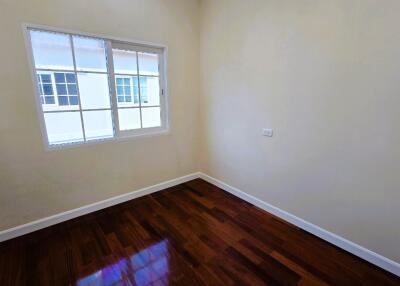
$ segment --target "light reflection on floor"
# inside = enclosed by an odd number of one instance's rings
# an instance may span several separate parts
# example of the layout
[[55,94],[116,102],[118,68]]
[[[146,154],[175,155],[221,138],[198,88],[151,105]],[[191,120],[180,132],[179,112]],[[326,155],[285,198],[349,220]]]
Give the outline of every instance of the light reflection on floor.
[[169,257],[168,248],[168,240],[163,240],[144,249],[128,258],[124,258],[115,263],[77,281],[77,286],[102,285],[126,285],[122,283],[144,286],[157,285],[165,285],[168,280],[169,265],[168,261]]

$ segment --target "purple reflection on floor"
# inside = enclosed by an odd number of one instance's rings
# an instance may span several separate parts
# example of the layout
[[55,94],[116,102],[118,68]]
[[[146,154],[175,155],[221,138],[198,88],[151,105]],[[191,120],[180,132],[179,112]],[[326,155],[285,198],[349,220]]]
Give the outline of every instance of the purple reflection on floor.
[[144,249],[128,258],[124,258],[115,263],[77,281],[77,286],[100,285],[118,285],[122,282],[132,283],[131,284],[144,286],[149,285],[164,285],[166,281],[168,281],[167,277],[169,270],[168,257],[169,259],[168,246],[168,240],[163,240]]

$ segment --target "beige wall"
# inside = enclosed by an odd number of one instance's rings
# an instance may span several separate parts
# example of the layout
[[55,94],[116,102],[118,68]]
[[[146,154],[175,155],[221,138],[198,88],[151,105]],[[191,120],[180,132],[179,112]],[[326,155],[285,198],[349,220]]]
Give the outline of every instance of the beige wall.
[[[0,0],[0,29],[1,43],[0,64],[0,226],[1,230],[190,173],[199,170],[198,157],[201,170],[263,200],[392,259],[400,262],[400,175],[400,109],[400,3],[396,0],[335,0],[330,1],[304,0],[253,0],[249,1],[233,0],[120,0],[116,1],[98,0],[76,1]],[[21,25],[26,22],[166,44],[169,48],[168,79],[170,98],[171,134],[48,152],[43,148]],[[272,127],[276,133],[273,138],[261,137],[262,127]]]
[[[204,0],[202,6],[201,48],[202,84],[201,111],[203,139],[201,169],[207,173],[278,207],[396,261],[400,261],[400,33],[400,2],[396,0],[333,0],[329,1],[307,0],[247,0]],[[261,137],[262,127],[272,127],[276,133],[273,138]]]
[[[197,171],[197,141],[198,112],[199,12],[197,0],[120,0],[116,1],[102,0],[68,1],[58,0],[0,0],[0,137],[0,230],[1,230],[64,211]],[[167,135],[134,139],[122,142],[112,142],[57,151],[44,151],[34,98],[33,90],[21,24],[25,22],[52,26],[61,28],[128,38],[164,44],[169,47],[168,62],[168,81],[170,100],[171,133]]]

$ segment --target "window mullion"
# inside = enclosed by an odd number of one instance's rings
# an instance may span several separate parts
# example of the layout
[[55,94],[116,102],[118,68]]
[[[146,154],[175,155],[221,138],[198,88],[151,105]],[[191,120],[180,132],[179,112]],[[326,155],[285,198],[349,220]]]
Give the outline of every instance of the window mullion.
[[113,58],[111,41],[105,41],[106,45],[107,63],[108,76],[111,95],[111,107],[113,120],[114,132],[114,136],[119,137],[120,135],[120,131],[118,113],[117,97],[116,92],[114,69]]
[[167,107],[168,109],[167,103],[166,94],[166,88],[165,83],[166,83],[164,62],[164,54],[162,53],[158,53],[158,63],[159,79],[158,77],[160,90],[159,89],[160,105],[161,126],[166,127],[168,126],[167,111],[168,113]]
[[[80,116],[83,134],[83,138],[85,143],[86,141],[86,135],[84,122],[83,118],[83,114],[81,105],[80,92],[79,87],[77,70],[76,66],[76,62],[74,46],[72,35],[69,35],[71,50],[72,48],[72,53],[73,65],[76,83],[78,100]],[[66,76],[64,73],[65,81],[66,83],[67,84]],[[69,95],[68,97],[68,103],[69,101]],[[67,85],[66,85],[66,88],[68,88]],[[68,91],[67,89],[67,93],[69,93]]]
[[142,129],[143,127],[142,116],[141,99],[141,94],[140,81],[139,68],[139,64],[138,53],[136,50],[136,56],[137,72],[137,79],[138,87],[139,99],[139,103],[140,119],[140,123]]

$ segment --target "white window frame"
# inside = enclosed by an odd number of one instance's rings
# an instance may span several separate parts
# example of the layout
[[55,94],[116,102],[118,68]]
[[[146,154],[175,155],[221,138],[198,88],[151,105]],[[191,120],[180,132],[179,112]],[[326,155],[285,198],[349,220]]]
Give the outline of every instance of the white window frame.
[[[150,136],[155,136],[169,133],[170,128],[169,119],[169,106],[167,82],[167,59],[168,47],[164,45],[151,43],[129,39],[89,33],[27,23],[23,23],[22,26],[34,90],[38,116],[44,145],[46,150],[62,149],[80,146],[92,145],[110,141],[117,141]],[[37,30],[92,38],[104,40],[106,52],[109,85],[110,89],[112,118],[114,127],[114,136],[110,138],[106,138],[87,141],[85,137],[83,142],[56,144],[50,144],[48,139],[43,108],[41,101],[39,88],[37,82],[37,74],[34,61],[32,45],[30,35],[30,30]],[[159,57],[159,66],[160,108],[161,112],[160,116],[161,122],[161,126],[157,127],[143,128],[131,130],[119,130],[118,108],[122,108],[117,103],[116,87],[112,52],[112,48],[121,48],[138,52],[144,52],[157,53]],[[139,109],[141,114],[143,108],[147,108],[152,106],[142,107],[139,94]],[[139,92],[140,95],[140,76],[138,71]],[[83,113],[79,99],[79,112]],[[53,90],[54,96],[57,97],[54,85]],[[132,102],[134,99],[134,94],[132,89]],[[79,97],[79,85],[78,88],[78,99]],[[84,128],[83,121],[81,126]],[[67,72],[76,72],[76,70]],[[75,74],[77,82],[77,74]]]

